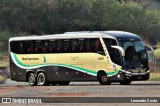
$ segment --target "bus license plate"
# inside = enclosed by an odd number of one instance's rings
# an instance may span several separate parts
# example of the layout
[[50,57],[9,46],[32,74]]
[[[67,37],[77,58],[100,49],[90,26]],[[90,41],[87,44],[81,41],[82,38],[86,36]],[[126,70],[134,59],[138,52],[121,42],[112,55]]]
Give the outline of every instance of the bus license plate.
[[137,77],[137,79],[142,79],[142,77]]

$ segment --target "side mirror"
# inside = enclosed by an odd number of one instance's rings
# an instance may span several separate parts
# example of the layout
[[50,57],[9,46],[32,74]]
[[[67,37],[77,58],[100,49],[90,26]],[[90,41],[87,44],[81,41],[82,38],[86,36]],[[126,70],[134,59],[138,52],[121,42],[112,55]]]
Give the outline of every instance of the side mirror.
[[119,50],[119,52],[120,50],[123,57],[125,56],[125,51],[122,47],[118,46],[112,46],[110,47],[115,48]]
[[153,47],[154,50],[158,49],[158,47]]
[[153,53],[155,49],[158,49],[153,47],[152,47],[148,45],[145,45],[145,47],[147,51],[152,51]]

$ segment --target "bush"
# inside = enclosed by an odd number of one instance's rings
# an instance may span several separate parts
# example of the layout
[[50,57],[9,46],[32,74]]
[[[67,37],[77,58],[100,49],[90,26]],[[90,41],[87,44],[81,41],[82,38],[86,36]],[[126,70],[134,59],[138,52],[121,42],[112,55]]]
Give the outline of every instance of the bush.
[[160,43],[158,43],[158,47],[155,51],[154,49],[154,55],[157,60],[160,60],[160,50],[159,46],[160,48]]
[[[122,30],[132,32],[138,34],[143,35],[147,38],[158,38],[160,39],[158,34],[160,29],[160,10],[149,4],[151,0],[147,0],[148,4],[144,3],[138,3],[131,0],[128,0],[128,2],[123,2],[123,0],[0,0],[0,29],[4,31],[8,36],[2,37],[0,33],[0,38],[7,39],[11,35],[9,34],[15,33],[19,34],[19,33],[23,32],[31,34],[47,34],[62,33],[68,31],[73,31],[96,30]],[[5,30],[6,30],[12,33],[5,32]]]

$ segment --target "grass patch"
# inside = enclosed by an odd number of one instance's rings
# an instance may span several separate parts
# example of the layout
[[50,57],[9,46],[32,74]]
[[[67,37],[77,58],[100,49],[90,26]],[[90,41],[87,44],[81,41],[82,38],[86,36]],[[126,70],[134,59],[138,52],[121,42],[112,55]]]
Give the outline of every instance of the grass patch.
[[160,73],[150,73],[150,79],[148,80],[153,81],[160,81]]
[[0,75],[0,84],[4,83],[6,79],[5,77]]
[[154,55],[156,59],[160,59],[160,41],[157,46],[158,47],[155,51],[154,49]]
[[154,55],[156,59],[160,59],[160,49],[156,49],[155,51],[154,49]]
[[9,62],[0,62],[0,67],[5,67],[9,66]]
[[0,67],[7,67],[9,65],[9,61],[7,52],[0,52]]

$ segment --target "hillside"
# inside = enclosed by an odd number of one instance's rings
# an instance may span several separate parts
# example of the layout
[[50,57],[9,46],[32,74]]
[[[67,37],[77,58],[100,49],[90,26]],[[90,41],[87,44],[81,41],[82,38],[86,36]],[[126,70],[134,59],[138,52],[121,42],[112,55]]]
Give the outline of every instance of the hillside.
[[108,0],[44,0],[15,0],[0,0],[0,40],[6,40],[13,36],[22,36],[35,34],[40,35],[47,34],[62,33],[68,31],[101,30],[121,30],[131,32],[137,34],[141,36],[146,40],[155,39],[160,39],[159,35],[160,27],[160,11],[158,7],[158,1],[152,0],[112,0],[114,1]]

